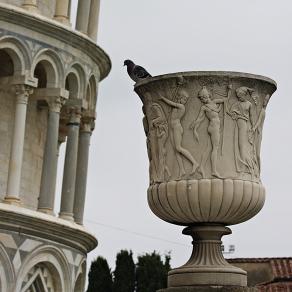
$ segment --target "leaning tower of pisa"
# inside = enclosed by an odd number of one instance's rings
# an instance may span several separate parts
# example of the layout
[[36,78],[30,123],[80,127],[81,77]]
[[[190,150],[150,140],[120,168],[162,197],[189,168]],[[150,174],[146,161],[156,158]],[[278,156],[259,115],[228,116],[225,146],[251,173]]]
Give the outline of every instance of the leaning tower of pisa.
[[[0,292],[33,292],[37,291],[60,292],[84,291],[86,272],[86,254],[97,246],[97,239],[83,227],[83,215],[85,199],[89,146],[90,138],[94,127],[96,100],[98,83],[107,76],[110,70],[110,60],[104,51],[96,45],[99,8],[99,0],[79,0],[77,13],[76,28],[72,27],[70,20],[71,0],[0,0],[0,195]],[[65,157],[62,178],[58,178],[62,183],[61,200],[60,204],[55,204],[56,183],[59,147],[65,147]]]

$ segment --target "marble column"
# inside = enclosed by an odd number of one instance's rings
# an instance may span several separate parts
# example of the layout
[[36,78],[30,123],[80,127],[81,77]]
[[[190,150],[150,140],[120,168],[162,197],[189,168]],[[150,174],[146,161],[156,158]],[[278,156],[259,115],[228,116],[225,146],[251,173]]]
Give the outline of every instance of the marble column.
[[91,0],[79,0],[78,2],[78,6],[76,24],[76,30],[77,30],[85,34],[87,34],[88,30],[89,16],[90,12]]
[[89,118],[82,118],[82,121],[80,129],[79,138],[78,155],[77,164],[76,181],[75,188],[74,211],[74,216],[75,222],[82,225],[83,223],[83,218],[85,202],[86,192],[87,177],[88,163],[89,153],[90,139],[92,131],[93,119]]
[[24,0],[22,6],[24,9],[34,12],[38,11],[37,10],[37,0]]
[[48,99],[49,113],[48,120],[46,141],[45,148],[43,165],[41,181],[40,194],[38,205],[38,211],[45,212],[43,213],[53,214],[54,205],[55,197],[55,191],[57,171],[58,149],[59,125],[60,115],[60,111],[63,104],[65,100],[61,97],[57,97]]
[[67,125],[68,129],[68,133],[66,149],[64,170],[63,177],[62,192],[61,199],[60,218],[72,221],[74,220],[73,215],[74,201],[75,187],[76,173],[77,163],[78,147],[79,129],[80,123],[81,113],[80,109],[72,108],[69,111],[69,121]]
[[69,24],[70,23],[69,18],[70,20],[70,0],[56,0],[55,14],[54,19],[55,19],[60,22],[65,24]]
[[[58,142],[57,153],[57,165],[58,167],[58,163],[60,154],[60,148],[62,144],[66,141],[66,136],[60,136],[60,131],[59,134]],[[56,185],[57,179],[56,181],[55,179],[54,184],[52,187],[54,193],[56,193]]]
[[98,25],[100,8],[100,0],[91,0],[91,4],[89,17],[88,30],[88,36],[95,41],[97,40]]
[[16,106],[14,123],[14,127],[11,146],[11,152],[10,157],[8,174],[7,193],[5,198],[5,202],[13,204],[18,204],[20,201],[20,190],[21,174],[23,155],[24,142],[26,121],[26,116],[28,100],[29,96],[33,91],[31,87],[26,85],[16,85],[12,88],[15,90],[16,98]]

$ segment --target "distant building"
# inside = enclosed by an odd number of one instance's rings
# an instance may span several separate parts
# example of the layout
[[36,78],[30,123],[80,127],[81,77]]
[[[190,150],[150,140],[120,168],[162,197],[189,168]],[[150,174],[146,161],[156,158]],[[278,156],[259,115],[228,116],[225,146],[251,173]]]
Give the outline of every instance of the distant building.
[[233,265],[241,268],[247,271],[248,286],[253,286],[257,287],[259,291],[268,292],[292,292],[292,257],[288,257],[286,258],[241,258],[227,259]]
[[[84,291],[86,275],[86,254],[97,246],[97,239],[83,227],[83,216],[86,188],[88,156],[90,137],[94,127],[96,100],[98,83],[108,75],[111,66],[110,60],[104,51],[96,45],[99,7],[99,0],[79,0],[77,15],[76,30],[72,29],[70,22],[70,0],[0,0],[0,195],[0,292],[27,292],[36,291],[63,292]],[[54,209],[59,146],[63,145],[66,149],[60,208]]]

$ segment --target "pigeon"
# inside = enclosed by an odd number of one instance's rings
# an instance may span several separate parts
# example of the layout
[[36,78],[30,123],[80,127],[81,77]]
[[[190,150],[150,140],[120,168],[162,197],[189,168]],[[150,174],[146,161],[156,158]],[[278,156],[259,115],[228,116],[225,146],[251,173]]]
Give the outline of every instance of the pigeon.
[[152,76],[144,69],[144,68],[140,66],[135,64],[133,61],[129,60],[125,60],[124,62],[124,66],[127,66],[127,70],[128,74],[132,80],[136,82],[143,79],[150,77]]

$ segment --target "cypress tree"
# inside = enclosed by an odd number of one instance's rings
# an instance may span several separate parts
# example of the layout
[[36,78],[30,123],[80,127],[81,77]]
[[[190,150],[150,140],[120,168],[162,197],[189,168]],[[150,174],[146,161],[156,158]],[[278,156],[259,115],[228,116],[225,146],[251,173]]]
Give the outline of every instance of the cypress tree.
[[167,287],[167,283],[168,273],[170,270],[171,269],[170,262],[171,259],[170,252],[169,253],[165,255],[165,257],[163,267],[163,287],[161,288],[165,288]]
[[110,269],[106,260],[102,257],[97,257],[91,264],[90,270],[88,274],[88,281],[89,279],[87,292],[112,292],[112,275]]
[[116,259],[116,267],[114,273],[114,277],[113,292],[134,292],[135,288],[135,265],[133,259],[132,251],[122,250],[117,254]]
[[167,274],[170,268],[170,255],[165,256],[165,262],[163,262],[160,255],[154,251],[154,252],[150,254],[146,253],[147,254],[138,257],[138,261],[136,267],[136,292],[155,292],[159,289],[166,288],[167,286]]

